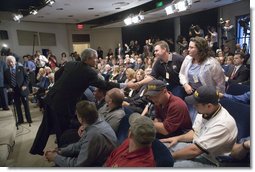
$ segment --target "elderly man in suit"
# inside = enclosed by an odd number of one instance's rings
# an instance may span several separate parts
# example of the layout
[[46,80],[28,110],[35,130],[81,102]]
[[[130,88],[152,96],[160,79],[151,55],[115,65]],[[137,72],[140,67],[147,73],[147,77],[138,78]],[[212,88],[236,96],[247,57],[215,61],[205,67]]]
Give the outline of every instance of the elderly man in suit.
[[24,107],[26,119],[28,123],[32,123],[29,106],[28,99],[29,92],[28,87],[29,79],[28,81],[28,76],[24,68],[23,67],[16,64],[16,60],[14,56],[7,56],[6,58],[6,62],[8,66],[4,73],[4,78],[5,86],[8,90],[9,93],[12,94],[12,98],[14,99],[14,103],[17,111],[18,120],[18,124],[24,123],[23,118],[23,116],[21,108],[21,101]]
[[35,139],[32,147],[30,151],[31,154],[36,154],[43,155],[43,150],[47,143],[48,138],[50,133],[55,133],[57,138],[57,142],[60,142],[60,137],[64,131],[70,128],[71,121],[76,118],[75,113],[75,105],[81,96],[84,92],[89,86],[93,86],[108,90],[114,87],[119,87],[124,88],[130,84],[122,84],[106,82],[98,77],[98,73],[93,68],[95,66],[98,55],[96,50],[89,48],[83,51],[81,55],[81,61],[71,62],[67,62],[64,67],[60,68],[58,72],[59,78],[54,85],[49,91],[46,96],[44,101],[46,105],[44,113],[43,120],[40,126]]

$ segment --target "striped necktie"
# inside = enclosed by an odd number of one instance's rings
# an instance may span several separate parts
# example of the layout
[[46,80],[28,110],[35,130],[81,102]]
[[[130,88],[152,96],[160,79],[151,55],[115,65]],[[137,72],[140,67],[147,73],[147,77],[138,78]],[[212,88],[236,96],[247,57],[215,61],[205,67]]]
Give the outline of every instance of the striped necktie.
[[233,79],[237,70],[237,67],[234,67],[234,69],[231,75],[230,79]]
[[16,76],[15,69],[11,69],[11,85],[13,88],[16,87]]

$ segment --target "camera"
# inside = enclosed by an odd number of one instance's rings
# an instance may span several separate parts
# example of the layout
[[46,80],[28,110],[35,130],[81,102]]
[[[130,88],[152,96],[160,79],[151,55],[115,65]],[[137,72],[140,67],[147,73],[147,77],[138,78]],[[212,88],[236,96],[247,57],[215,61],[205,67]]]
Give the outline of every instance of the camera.
[[247,19],[241,19],[239,22],[240,26],[244,27],[244,28],[248,29],[249,25],[249,20]]
[[219,21],[220,25],[224,26],[223,25],[227,22],[226,21],[222,19],[224,18],[220,18],[220,23]]

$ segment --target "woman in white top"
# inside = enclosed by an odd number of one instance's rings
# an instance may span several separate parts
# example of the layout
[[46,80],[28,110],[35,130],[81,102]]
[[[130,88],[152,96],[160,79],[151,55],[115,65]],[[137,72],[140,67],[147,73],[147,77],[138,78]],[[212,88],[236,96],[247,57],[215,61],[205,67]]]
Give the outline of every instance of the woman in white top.
[[[189,53],[184,60],[181,67],[179,75],[180,81],[180,82],[183,86],[187,95],[189,95],[193,93],[198,87],[205,85],[211,86],[215,86],[218,91],[222,93],[226,92],[225,91],[225,84],[224,73],[221,66],[218,61],[214,58],[209,56],[209,50],[207,42],[204,38],[200,37],[195,37],[190,39],[189,47],[188,49]],[[196,112],[195,112],[193,107],[189,107],[190,117],[191,115],[192,122],[194,121]]]
[[209,57],[208,52],[208,45],[205,39],[201,37],[195,37],[190,39],[189,47],[188,52],[189,50],[189,54],[184,60],[179,73],[180,82],[183,86],[185,90],[188,95],[193,93],[197,88],[203,85],[211,85],[216,86],[217,90],[220,92],[224,93],[225,91],[225,85],[224,74],[221,67],[219,63],[215,58],[211,57]]

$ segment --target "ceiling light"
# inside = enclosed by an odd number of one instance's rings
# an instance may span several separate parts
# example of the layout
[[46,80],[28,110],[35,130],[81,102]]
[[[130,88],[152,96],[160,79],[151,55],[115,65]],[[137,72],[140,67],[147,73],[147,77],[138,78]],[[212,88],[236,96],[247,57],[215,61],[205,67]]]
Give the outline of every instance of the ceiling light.
[[144,21],[144,16],[140,13],[142,13],[141,11],[138,15],[134,15],[132,14],[128,16],[130,17],[127,17],[124,21],[126,25],[135,24],[140,23],[143,19]]
[[127,26],[128,25],[132,24],[132,21],[131,17],[129,17],[125,19],[124,22]]
[[179,11],[177,12],[185,11],[186,10],[188,6],[187,5],[187,1],[179,1],[179,2],[175,4],[175,8]]
[[193,2],[193,0],[186,0],[186,1],[189,7],[190,6],[191,6]]
[[30,11],[30,14],[36,15],[38,12],[36,9],[34,9]]
[[132,16],[132,23],[139,23],[139,19],[138,16],[134,16],[133,18]]
[[144,20],[144,16],[140,14],[139,13],[138,17],[140,21]]
[[20,22],[20,19],[24,17],[23,16],[22,14],[13,14],[13,20],[16,21]]
[[45,0],[46,5],[47,4],[52,5],[55,3],[55,0]]
[[8,46],[8,45],[4,43],[3,42],[2,47],[7,48]]
[[167,14],[168,15],[172,14],[176,11],[174,11],[175,9],[174,5],[169,5],[171,6],[167,6],[165,9],[165,10]]

